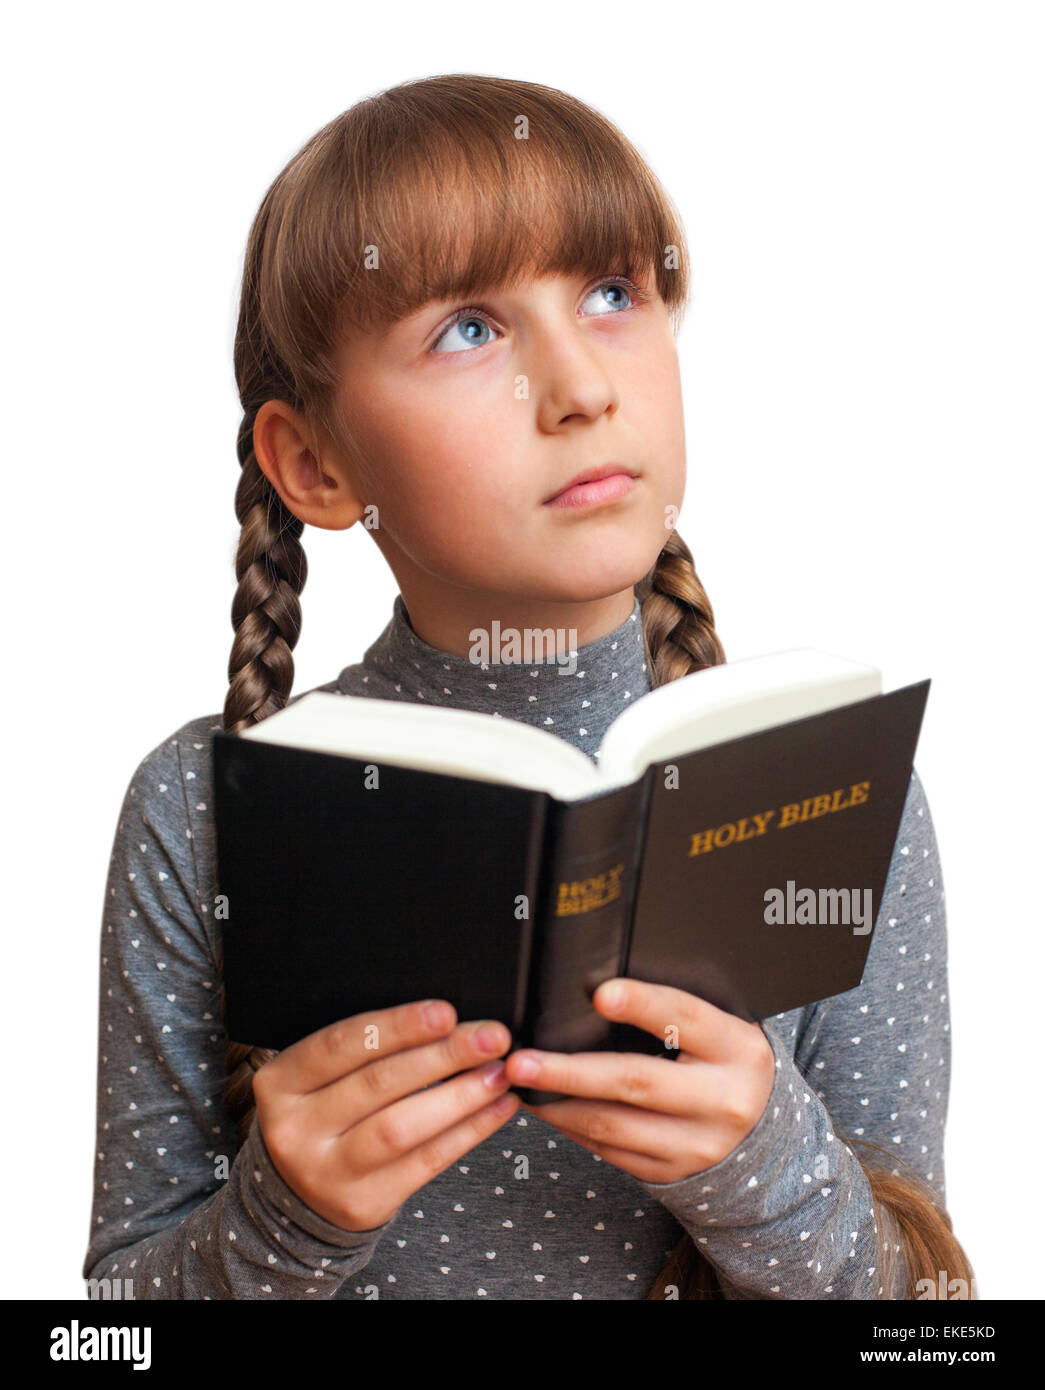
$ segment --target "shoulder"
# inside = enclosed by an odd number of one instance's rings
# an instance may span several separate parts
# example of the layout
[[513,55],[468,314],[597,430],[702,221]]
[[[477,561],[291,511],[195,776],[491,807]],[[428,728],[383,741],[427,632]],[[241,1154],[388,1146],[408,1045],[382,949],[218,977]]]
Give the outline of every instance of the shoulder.
[[344,668],[335,679],[314,689],[355,697],[407,701],[412,698],[408,690],[404,690],[401,683],[396,681],[392,675],[385,673],[372,651],[365,660]]
[[940,854],[925,786],[916,768],[912,768],[906,799],[900,821],[882,901],[883,908],[890,902],[906,899],[904,906],[910,914],[913,902],[938,905],[942,916],[943,888]]
[[[221,711],[191,718],[169,733],[144,754],[134,771],[128,787],[128,799],[145,814],[163,821],[173,814],[181,817],[186,811],[210,809],[197,805],[203,793],[209,793],[212,785],[212,755],[214,735],[223,730],[223,716]],[[292,696],[288,702],[290,706],[314,690],[339,693],[338,678]]]
[[[158,831],[175,830],[181,839],[192,840],[194,830],[204,830],[209,823],[213,788],[213,738],[223,727],[223,716],[220,711],[191,718],[172,730],[141,757],[129,780],[125,800],[125,812],[138,817]],[[291,696],[288,706],[315,690],[339,694],[339,677]]]
[[891,863],[877,912],[862,987],[883,1001],[890,1000],[890,1014],[908,1021],[912,1027],[945,1004],[948,947],[945,897],[939,850],[924,784],[916,769],[912,771],[907,796],[894,845]]
[[210,737],[221,724],[220,715],[207,715],[188,720],[172,730],[140,757],[127,782],[112,843],[103,922],[107,957],[117,956],[133,977],[151,940],[154,954],[171,945],[181,959],[204,959],[214,952],[206,905],[209,895]]
[[156,875],[166,894],[174,894],[175,884],[196,909],[211,895],[210,881],[213,876],[212,737],[223,726],[220,713],[191,718],[170,732],[140,758],[127,784],[113,846],[114,862],[131,864],[141,854],[157,861]]
[[133,814],[137,813],[150,825],[161,828],[173,820],[185,822],[191,799],[209,788],[211,772],[211,743],[214,732],[222,728],[221,714],[210,714],[191,719],[169,733],[141,757],[131,776],[126,793],[125,806]]

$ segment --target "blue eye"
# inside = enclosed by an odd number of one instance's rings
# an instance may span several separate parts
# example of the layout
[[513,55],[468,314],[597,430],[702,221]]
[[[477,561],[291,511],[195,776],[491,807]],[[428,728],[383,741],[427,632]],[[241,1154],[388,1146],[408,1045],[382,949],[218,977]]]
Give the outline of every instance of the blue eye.
[[[483,336],[483,329],[488,333],[497,332],[487,318],[485,311],[472,307],[462,308],[429,350],[437,354],[460,352],[472,347],[481,347],[493,340],[490,336]],[[644,301],[646,295],[625,277],[615,277],[595,286],[586,297],[585,304],[596,295],[617,296],[602,301],[610,307],[595,311],[596,316],[622,311]],[[628,302],[621,302],[620,295],[625,297]]]
[[[491,326],[486,320],[477,316],[473,311],[465,310],[462,317],[458,319],[449,326],[435,343],[432,350],[436,352],[444,351],[453,352],[461,351],[471,347],[485,345],[490,339],[479,335],[474,330],[490,330]],[[446,347],[440,346],[447,342],[452,345]]]
[[587,298],[602,294],[624,294],[628,300],[626,304],[610,300],[613,310],[631,307],[631,292],[628,286],[627,282],[617,280],[605,282],[596,287]]

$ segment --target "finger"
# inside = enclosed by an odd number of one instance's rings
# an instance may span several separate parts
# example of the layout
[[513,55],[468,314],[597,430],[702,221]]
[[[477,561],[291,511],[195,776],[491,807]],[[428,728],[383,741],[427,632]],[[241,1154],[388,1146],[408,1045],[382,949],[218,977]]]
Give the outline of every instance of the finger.
[[491,1075],[500,1064],[494,1060],[436,1086],[409,1095],[372,1113],[339,1137],[337,1149],[352,1172],[364,1173],[393,1164],[508,1092],[508,1083],[502,1069],[499,1076]]
[[[449,1032],[457,1022],[456,1009],[446,1000],[428,1000],[355,1015],[326,1026],[282,1051],[268,1066],[257,1073],[258,1078],[271,1066],[270,1081],[278,1077],[281,1092],[305,1094],[325,1086],[372,1060],[377,1049],[383,1055],[430,1041]],[[438,1017],[435,1023],[428,1021],[426,1011],[433,1006]]]
[[534,1113],[570,1137],[581,1136],[589,1142],[635,1153],[654,1160],[677,1159],[682,1152],[692,1149],[697,1127],[677,1117],[615,1103],[567,1100],[534,1108]]
[[392,1052],[386,1056],[371,1055],[372,1060],[308,1097],[310,1118],[322,1132],[339,1135],[374,1114],[410,1095],[467,1069],[473,1069],[502,1056],[511,1044],[511,1034],[503,1024],[491,1019],[458,1024],[446,1038],[417,1047]]
[[[617,978],[600,984],[593,997],[593,1004],[602,1016],[615,1021],[629,1023],[656,1036],[663,1042],[673,1040],[679,1049],[709,1061],[725,1061],[741,1050],[751,1027],[758,1027],[716,1007],[707,1001],[677,988],[635,980]],[[619,1000],[611,1001],[614,990],[620,990]]]
[[474,1148],[507,1122],[519,1107],[519,1098],[509,1091],[456,1123],[424,1140],[399,1160],[381,1171],[379,1180],[383,1187],[403,1194],[399,1201],[418,1191],[451,1164]]
[[[524,1049],[507,1056],[506,1066],[510,1084],[574,1096],[621,1102],[672,1115],[693,1116],[703,1112],[707,1104],[704,1093],[715,1083],[711,1064],[697,1059],[684,1068],[666,1059],[630,1053],[602,1052],[565,1054]],[[537,1072],[523,1070],[527,1058],[538,1062]]]
[[594,1142],[583,1135],[564,1129],[559,1129],[563,1135],[602,1159],[627,1172],[641,1181],[652,1182],[666,1182],[676,1180],[676,1169],[662,1159],[609,1145]]

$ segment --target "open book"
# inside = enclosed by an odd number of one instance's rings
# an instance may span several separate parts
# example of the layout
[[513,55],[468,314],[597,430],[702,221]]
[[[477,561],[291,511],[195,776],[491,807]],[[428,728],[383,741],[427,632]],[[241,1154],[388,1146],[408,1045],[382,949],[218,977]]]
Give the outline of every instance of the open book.
[[596,763],[555,734],[502,717],[412,703],[311,692],[242,734],[214,734],[215,809],[228,1036],[235,1040],[280,1049],[337,1019],[430,996],[449,999],[462,1019],[497,1018],[511,1030],[514,1044],[567,1052],[608,1048],[670,1054],[671,1042],[601,1018],[590,1001],[598,983],[617,975],[674,985],[748,1020],[759,1020],[853,988],[860,982],[902,815],[930,681],[885,694],[877,668],[802,648],[704,669],[644,694],[609,726]]

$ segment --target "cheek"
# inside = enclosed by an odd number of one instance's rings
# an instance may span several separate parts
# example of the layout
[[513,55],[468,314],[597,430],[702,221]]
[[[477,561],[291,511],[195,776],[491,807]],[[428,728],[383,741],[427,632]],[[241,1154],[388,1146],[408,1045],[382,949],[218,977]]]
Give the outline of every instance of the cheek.
[[685,435],[682,394],[677,359],[674,354],[642,362],[629,385],[629,394],[641,431],[650,465],[663,485],[670,488],[680,485],[685,480]]
[[476,439],[466,420],[447,408],[447,401],[426,395],[412,395],[407,400],[399,393],[385,393],[373,388],[363,402],[357,402],[353,417],[361,447],[365,453],[367,476],[378,498],[401,509],[416,500],[427,505],[436,496],[467,480],[476,450]]
[[654,415],[660,423],[666,440],[681,437],[683,405],[680,374],[677,356],[673,351],[653,357],[649,363],[645,378],[645,386],[652,404]]
[[508,471],[505,461],[508,456],[504,430],[476,419],[474,409],[469,416],[448,414],[442,409],[425,412],[416,411],[392,427],[382,441],[382,451],[396,485],[397,502],[406,513],[429,512],[437,505],[446,515],[465,515],[497,500]]
[[498,524],[510,524],[506,514],[527,501],[519,488],[518,451],[513,441],[513,412],[475,399],[474,386],[467,404],[458,399],[449,385],[412,393],[408,401],[371,392],[356,418],[360,441],[367,455],[367,476],[388,530],[406,549],[421,547],[432,559],[449,559],[453,554],[490,544]]

